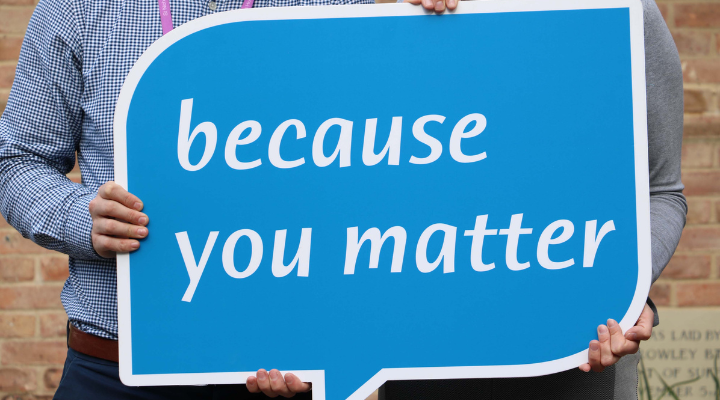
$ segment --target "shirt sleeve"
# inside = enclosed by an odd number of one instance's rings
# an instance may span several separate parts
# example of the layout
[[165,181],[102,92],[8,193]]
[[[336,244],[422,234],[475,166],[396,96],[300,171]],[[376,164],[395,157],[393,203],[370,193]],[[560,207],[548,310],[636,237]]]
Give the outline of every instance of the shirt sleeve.
[[684,187],[681,181],[681,156],[683,125],[683,85],[680,59],[672,37],[657,6],[653,0],[643,0],[645,25],[646,79],[648,132],[651,229],[652,267],[652,281],[657,280],[672,256],[678,244],[686,221],[687,203],[682,191]]
[[41,0],[31,19],[23,44],[13,84],[5,111],[0,119],[0,211],[11,224],[26,237],[46,248],[62,252],[79,259],[99,259],[93,248],[90,235],[92,224],[88,206],[96,191],[71,181],[65,176],[73,167],[82,129],[83,117],[81,98],[83,92],[81,31],[82,27],[79,2],[60,0]]

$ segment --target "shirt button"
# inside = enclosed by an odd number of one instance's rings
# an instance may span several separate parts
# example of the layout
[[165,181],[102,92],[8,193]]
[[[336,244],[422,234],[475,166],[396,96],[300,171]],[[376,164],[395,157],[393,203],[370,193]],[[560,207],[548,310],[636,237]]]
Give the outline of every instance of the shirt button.
[[208,4],[209,9],[213,11],[215,11],[217,9],[217,5],[216,1],[210,1]]

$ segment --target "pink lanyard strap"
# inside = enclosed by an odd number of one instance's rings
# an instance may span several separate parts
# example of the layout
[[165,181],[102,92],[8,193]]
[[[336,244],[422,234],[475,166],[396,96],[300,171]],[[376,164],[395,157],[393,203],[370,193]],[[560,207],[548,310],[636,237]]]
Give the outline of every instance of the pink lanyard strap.
[[[164,35],[171,31],[173,28],[172,16],[170,7],[169,0],[158,0],[159,11],[161,20],[162,31]],[[249,8],[253,8],[254,0],[244,0],[241,9]]]
[[169,32],[173,29],[173,25],[171,11],[170,7],[169,0],[158,0],[159,10],[161,21],[163,36]]

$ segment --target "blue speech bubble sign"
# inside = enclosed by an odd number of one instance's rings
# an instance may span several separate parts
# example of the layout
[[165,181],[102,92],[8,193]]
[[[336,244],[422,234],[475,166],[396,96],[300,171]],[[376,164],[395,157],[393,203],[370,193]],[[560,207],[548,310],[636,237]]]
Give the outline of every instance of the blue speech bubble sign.
[[436,17],[408,4],[240,10],[193,20],[158,40],[143,55],[125,80],[115,115],[116,180],[144,200],[152,232],[137,252],[118,256],[118,276],[121,379],[128,385],[240,383],[260,368],[292,371],[314,384],[314,399],[363,399],[387,380],[535,376],[566,370],[586,362],[588,342],[596,337],[596,326],[614,317],[624,330],[632,326],[642,310],[650,286],[649,205],[642,14],[641,2],[628,0],[513,1],[463,2],[455,13]]

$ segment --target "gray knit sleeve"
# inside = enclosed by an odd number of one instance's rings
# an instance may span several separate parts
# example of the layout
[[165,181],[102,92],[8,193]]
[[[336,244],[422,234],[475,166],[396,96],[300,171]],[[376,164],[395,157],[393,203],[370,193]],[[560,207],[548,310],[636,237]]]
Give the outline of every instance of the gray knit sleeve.
[[683,86],[681,66],[677,50],[672,37],[657,6],[653,0],[642,0],[644,11],[647,109],[649,153],[649,167],[652,247],[652,282],[658,278],[672,256],[678,244],[686,220],[687,203],[682,191],[684,187],[681,181],[681,154],[683,123]]

